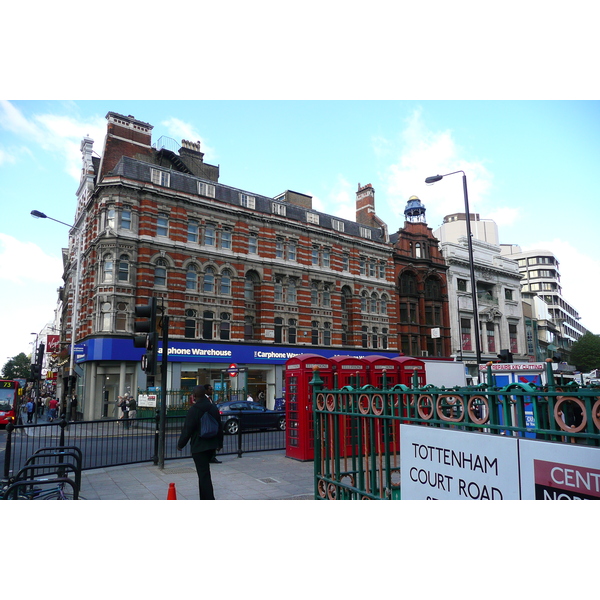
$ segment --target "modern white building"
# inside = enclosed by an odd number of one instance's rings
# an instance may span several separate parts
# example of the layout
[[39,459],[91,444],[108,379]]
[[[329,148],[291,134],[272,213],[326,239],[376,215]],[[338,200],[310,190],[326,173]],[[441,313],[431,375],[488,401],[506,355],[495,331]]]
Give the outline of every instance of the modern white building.
[[[587,329],[580,324],[580,317],[575,308],[564,299],[560,282],[559,262],[553,253],[547,250],[537,249],[523,252],[519,245],[501,245],[502,254],[508,258],[516,261],[522,276],[521,289],[524,300],[532,305],[532,318],[537,321],[538,335],[538,340],[542,355],[541,359],[548,357],[563,361],[567,358],[571,345],[586,333]],[[540,299],[545,304],[549,313],[549,320],[540,310]]]
[[[520,288],[521,276],[516,262],[502,255],[498,239],[497,225],[492,220],[480,221],[479,215],[473,214],[471,228],[473,235],[473,253],[478,309],[481,354],[482,362],[497,361],[501,350],[507,350],[512,353],[514,362],[528,361],[528,356]],[[472,372],[475,365],[474,315],[472,297],[465,214],[458,213],[444,217],[444,224],[433,233],[440,242],[441,251],[449,268],[447,276],[448,280],[450,318],[453,349],[458,358],[464,360]]]

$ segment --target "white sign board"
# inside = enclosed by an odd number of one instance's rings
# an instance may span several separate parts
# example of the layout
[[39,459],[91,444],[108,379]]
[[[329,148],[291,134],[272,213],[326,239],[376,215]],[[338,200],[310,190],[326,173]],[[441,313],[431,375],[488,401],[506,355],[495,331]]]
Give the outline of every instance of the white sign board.
[[519,488],[517,439],[493,435],[411,425],[400,425],[401,451],[401,487],[403,500],[423,500],[428,499],[451,500],[509,500],[519,499]]
[[138,404],[137,402],[138,407],[150,407],[155,408],[157,404],[157,394],[139,394],[138,397]]
[[529,500],[600,500],[600,448],[521,439],[519,443],[521,480],[521,498]]

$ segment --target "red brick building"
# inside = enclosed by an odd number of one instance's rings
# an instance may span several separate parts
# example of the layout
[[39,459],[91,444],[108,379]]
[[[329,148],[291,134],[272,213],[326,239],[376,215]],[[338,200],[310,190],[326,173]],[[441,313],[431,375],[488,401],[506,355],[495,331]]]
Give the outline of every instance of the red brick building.
[[[223,370],[233,363],[247,369],[238,385],[247,386],[254,395],[264,391],[269,408],[283,393],[283,364],[292,355],[311,351],[325,354],[398,354],[397,326],[401,305],[395,297],[402,263],[414,270],[421,288],[436,280],[442,296],[445,284],[426,225],[416,223],[400,231],[429,244],[428,259],[416,260],[406,253],[403,240],[390,244],[386,226],[375,214],[373,187],[358,186],[356,222],[314,211],[311,197],[288,190],[273,198],[219,183],[219,167],[205,163],[199,143],[161,138],[153,145],[151,124],[111,112],[107,116],[107,134],[100,158],[93,155],[93,141],[87,138],[82,141],[83,166],[73,241],[81,233],[81,256],[79,308],[76,312],[78,391],[84,419],[115,415],[116,395],[145,388],[146,378],[140,367],[141,350],[133,347],[134,306],[155,297],[170,319],[168,381],[159,383],[170,389],[186,388],[209,381],[219,387]],[[66,338],[71,320],[77,248],[74,242],[65,257],[65,287],[63,291],[63,332]],[[428,349],[425,326],[420,327],[417,349]],[[443,297],[422,302],[424,314]]]
[[423,357],[449,357],[452,352],[451,345],[450,322],[448,310],[448,288],[446,276],[447,266],[439,248],[438,242],[425,220],[425,207],[416,196],[412,196],[405,207],[405,226],[389,237],[394,246],[394,258],[395,278],[397,283],[398,343],[400,351],[408,356]]

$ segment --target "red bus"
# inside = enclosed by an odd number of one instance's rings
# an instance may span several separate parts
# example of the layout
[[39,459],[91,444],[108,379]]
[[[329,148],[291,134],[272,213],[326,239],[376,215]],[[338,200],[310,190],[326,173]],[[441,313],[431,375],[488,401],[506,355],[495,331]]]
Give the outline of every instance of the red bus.
[[22,392],[20,383],[16,380],[0,380],[0,425],[5,425],[12,422],[16,422],[19,398]]

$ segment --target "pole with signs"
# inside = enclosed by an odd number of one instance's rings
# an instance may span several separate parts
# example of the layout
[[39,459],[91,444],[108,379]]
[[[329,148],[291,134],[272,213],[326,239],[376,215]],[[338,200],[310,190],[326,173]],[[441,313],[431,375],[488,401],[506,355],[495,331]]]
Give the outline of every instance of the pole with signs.
[[161,374],[160,396],[161,394],[160,412],[159,441],[158,452],[158,462],[159,468],[164,469],[165,442],[166,434],[166,413],[167,391],[168,354],[168,339],[169,317],[165,315],[163,310],[162,323],[162,351]]

